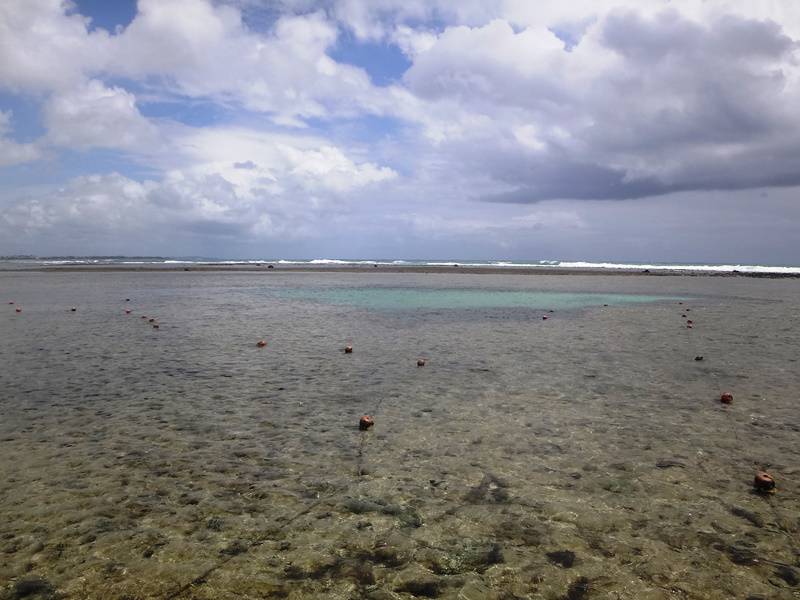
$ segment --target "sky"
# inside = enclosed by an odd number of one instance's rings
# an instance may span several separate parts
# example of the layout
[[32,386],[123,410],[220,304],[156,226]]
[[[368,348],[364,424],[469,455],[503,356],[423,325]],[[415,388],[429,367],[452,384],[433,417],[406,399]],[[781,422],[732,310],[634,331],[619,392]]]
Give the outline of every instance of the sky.
[[800,265],[800,2],[791,0],[276,0],[3,0],[0,4],[0,254],[195,256],[226,258],[360,258],[639,261]]

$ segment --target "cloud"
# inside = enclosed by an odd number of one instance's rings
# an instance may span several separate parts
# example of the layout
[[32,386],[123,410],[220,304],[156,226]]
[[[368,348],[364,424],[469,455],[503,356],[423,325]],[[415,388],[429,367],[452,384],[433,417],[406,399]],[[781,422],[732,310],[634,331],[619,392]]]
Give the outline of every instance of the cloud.
[[112,57],[106,69],[122,76],[137,78],[162,77],[161,85],[173,93],[193,97],[207,97],[222,102],[236,103],[249,110],[267,113],[279,124],[304,127],[304,119],[355,115],[366,110],[373,110],[383,92],[372,85],[368,76],[361,68],[335,62],[326,53],[337,41],[338,27],[319,13],[280,16],[266,33],[255,33],[243,23],[240,11],[235,7],[212,4],[206,0],[140,0],[138,15],[124,32],[112,40]]
[[[114,33],[93,28],[72,2],[56,0],[10,0],[0,4],[0,89],[17,103],[0,110],[0,167],[48,158],[64,177],[58,188],[5,187],[1,193],[6,231],[48,232],[83,239],[128,231],[131,238],[175,231],[192,239],[321,240],[334,231],[377,240],[428,238],[463,244],[471,237],[524,247],[530,237],[555,243],[556,234],[591,236],[593,220],[579,207],[610,200],[627,207],[656,196],[669,205],[681,193],[718,200],[714,192],[800,186],[800,3],[676,0],[483,1],[407,0],[284,0],[267,4],[253,0],[139,0],[134,21]],[[396,56],[399,48],[411,66],[394,84],[381,87],[371,83],[381,67],[368,52],[382,45]],[[364,68],[336,61],[337,49],[348,43],[350,60],[363,59]],[[18,124],[41,118],[26,134],[11,131],[12,106]],[[98,166],[89,160],[95,147],[110,150],[108,163]],[[88,158],[76,166],[72,150]]]
[[438,148],[466,173],[481,169],[499,183],[492,200],[527,202],[556,198],[626,199],[689,189],[731,189],[800,183],[800,121],[790,108],[800,103],[795,43],[777,24],[727,15],[701,25],[669,9],[649,19],[632,12],[614,12],[592,25],[571,52],[565,52],[560,41],[548,30],[517,30],[499,19],[480,27],[457,27],[446,30],[432,47],[419,56],[404,78],[411,92],[433,103],[453,102],[479,126],[445,130]]
[[69,11],[72,4],[61,0],[27,0],[22,2],[14,1],[0,3],[0,89],[24,93],[39,93],[71,86],[82,81],[86,71],[100,68],[105,64],[109,48],[109,36],[104,30],[88,33],[88,18]]
[[98,240],[143,239],[152,235],[168,239],[170,234],[187,238],[209,236],[233,241],[243,239],[296,240],[319,235],[344,215],[351,213],[359,204],[367,202],[371,187],[395,180],[399,176],[391,169],[349,156],[346,151],[316,137],[224,128],[208,129],[183,128],[171,145],[156,154],[164,176],[139,182],[118,173],[75,177],[62,186],[22,190],[5,200],[0,223],[0,232],[36,239],[57,231],[61,237],[81,241],[96,235]]
[[175,134],[172,149],[162,159],[166,169],[198,173],[219,173],[239,187],[244,194],[255,188],[266,188],[278,193],[290,189],[316,193],[345,193],[373,184],[394,179],[399,176],[393,169],[359,158],[357,149],[344,149],[333,145],[323,137],[293,133],[282,133],[272,130],[259,131],[247,128],[186,128]]
[[53,145],[83,150],[92,147],[146,150],[158,142],[157,128],[141,115],[137,107],[134,95],[119,87],[106,87],[101,81],[91,80],[82,85],[51,95],[44,107],[44,122],[48,130],[47,141]]
[[234,162],[233,167],[237,169],[247,169],[249,170],[257,168],[257,165],[252,161],[244,161],[242,162]]
[[10,111],[4,112],[0,110],[0,167],[3,167],[33,161],[41,157],[41,152],[39,148],[36,144],[26,143],[18,143],[9,136],[11,129],[10,125],[12,116]]

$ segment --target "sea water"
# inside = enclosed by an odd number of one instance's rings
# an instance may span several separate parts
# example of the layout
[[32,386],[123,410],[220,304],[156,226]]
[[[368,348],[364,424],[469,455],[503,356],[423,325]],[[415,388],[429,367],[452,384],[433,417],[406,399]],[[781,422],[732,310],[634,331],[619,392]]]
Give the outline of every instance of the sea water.
[[[797,592],[800,515],[800,413],[797,409],[800,281],[738,278],[339,273],[40,273],[0,272],[0,594],[13,597],[108,598],[415,598],[794,598]],[[777,479],[777,493],[766,497],[751,492],[755,470],[766,469]],[[372,415],[376,426],[362,433],[356,424],[363,413]],[[734,393],[733,405],[719,404],[721,391]]]

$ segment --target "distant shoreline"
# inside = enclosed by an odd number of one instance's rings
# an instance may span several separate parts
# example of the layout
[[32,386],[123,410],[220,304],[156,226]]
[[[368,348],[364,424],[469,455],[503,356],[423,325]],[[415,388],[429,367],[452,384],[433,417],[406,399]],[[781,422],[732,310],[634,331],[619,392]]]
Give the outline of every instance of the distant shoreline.
[[267,274],[280,272],[303,273],[376,273],[453,274],[462,273],[478,275],[587,275],[598,276],[609,275],[662,277],[667,276],[694,277],[741,277],[775,279],[800,279],[800,273],[781,273],[734,271],[700,271],[661,269],[564,268],[545,266],[538,267],[490,266],[464,266],[446,265],[434,266],[377,264],[373,265],[290,265],[264,262],[260,264],[245,263],[241,264],[194,263],[190,265],[181,264],[89,265],[43,265],[34,267],[0,268],[2,272],[203,272],[261,273]]

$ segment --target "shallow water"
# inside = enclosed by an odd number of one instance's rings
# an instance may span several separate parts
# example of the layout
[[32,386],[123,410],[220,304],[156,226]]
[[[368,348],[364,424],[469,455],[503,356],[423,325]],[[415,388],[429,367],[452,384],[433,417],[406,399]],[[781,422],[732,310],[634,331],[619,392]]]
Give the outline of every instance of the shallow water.
[[[0,273],[0,452],[0,597],[90,598],[549,598],[796,598],[800,573],[800,412],[797,407],[800,282],[730,278],[282,273]],[[767,468],[778,481],[778,493],[767,498],[750,492],[755,469]],[[365,412],[375,417],[375,428],[359,433],[357,419]],[[717,401],[724,389],[736,398],[727,408]],[[157,331],[141,315],[159,319]]]

